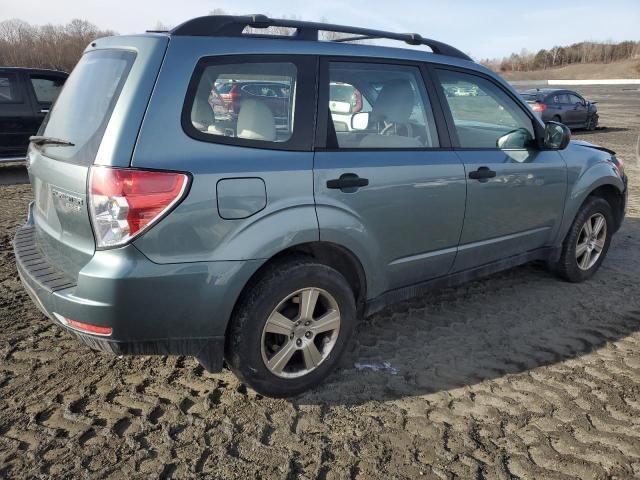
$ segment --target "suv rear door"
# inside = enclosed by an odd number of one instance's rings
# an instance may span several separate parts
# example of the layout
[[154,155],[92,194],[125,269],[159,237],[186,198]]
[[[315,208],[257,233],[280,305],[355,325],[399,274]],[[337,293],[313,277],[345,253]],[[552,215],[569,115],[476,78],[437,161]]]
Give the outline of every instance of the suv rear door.
[[23,87],[22,72],[15,70],[0,70],[0,158],[24,157],[29,142],[27,138],[34,133],[30,123],[34,114],[26,93]]
[[[554,238],[561,221],[567,185],[566,165],[559,152],[540,150],[536,144],[533,113],[518,102],[516,97],[487,76],[469,70],[438,66],[433,69],[439,86],[439,93],[450,127],[456,153],[464,164],[467,174],[467,203],[463,230],[453,271],[463,270],[549,245]],[[477,89],[477,94],[472,96],[457,96],[456,87]]]
[[[450,270],[454,259],[464,216],[465,186],[464,168],[459,158],[450,150],[441,113],[433,101],[434,96],[433,85],[424,82],[423,70],[419,64],[397,61],[339,58],[323,58],[321,62],[317,146],[314,161],[314,190],[321,240],[336,243],[350,249],[359,257],[368,273],[367,295],[371,297],[386,291],[445,274]],[[352,85],[363,97],[362,111],[350,115],[351,126],[347,129],[336,129],[330,112],[330,83]]]

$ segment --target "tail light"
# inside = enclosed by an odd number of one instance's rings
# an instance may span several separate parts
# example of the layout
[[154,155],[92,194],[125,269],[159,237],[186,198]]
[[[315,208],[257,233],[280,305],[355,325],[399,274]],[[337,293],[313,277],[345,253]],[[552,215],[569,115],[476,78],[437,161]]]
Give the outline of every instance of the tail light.
[[534,112],[538,112],[540,113],[545,111],[546,109],[546,104],[537,102],[532,104],[532,109]]
[[237,103],[240,99],[241,95],[240,90],[238,85],[234,85],[230,90],[228,96],[229,94],[229,99],[230,101],[228,110],[231,112],[235,112],[240,109],[239,108],[237,104]]
[[186,174],[173,172],[162,172],[97,166],[91,167],[89,193],[90,213],[98,248],[112,247],[123,245],[156,223],[184,197],[189,178]]

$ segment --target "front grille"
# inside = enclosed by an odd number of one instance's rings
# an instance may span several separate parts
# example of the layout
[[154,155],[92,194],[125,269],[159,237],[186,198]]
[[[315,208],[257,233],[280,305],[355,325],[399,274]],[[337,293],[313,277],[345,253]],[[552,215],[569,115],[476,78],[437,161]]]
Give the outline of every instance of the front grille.
[[76,282],[72,277],[59,269],[51,265],[47,258],[36,244],[36,234],[35,227],[30,225],[26,225],[18,230],[14,239],[14,250],[17,262],[22,269],[35,281],[44,288],[51,292],[75,286]]

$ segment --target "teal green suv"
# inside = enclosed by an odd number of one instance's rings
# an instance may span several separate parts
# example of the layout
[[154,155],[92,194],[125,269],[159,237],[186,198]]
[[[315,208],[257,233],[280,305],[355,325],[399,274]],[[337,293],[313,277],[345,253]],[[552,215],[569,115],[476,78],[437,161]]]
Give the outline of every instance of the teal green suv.
[[[29,148],[27,163],[34,196],[26,221],[13,240],[18,270],[24,287],[45,315],[93,348],[119,354],[193,355],[208,371],[219,371],[225,363],[245,383],[263,395],[290,397],[317,385],[337,366],[359,319],[435,287],[449,286],[534,260],[544,260],[557,275],[574,282],[586,280],[598,270],[624,217],[627,191],[623,165],[609,149],[570,140],[570,130],[558,123],[543,124],[508,83],[451,46],[421,36],[258,16],[201,16],[168,31],[98,39],[88,46]],[[431,50],[391,48],[353,40],[390,39]],[[339,32],[334,41],[319,41],[321,31]]]

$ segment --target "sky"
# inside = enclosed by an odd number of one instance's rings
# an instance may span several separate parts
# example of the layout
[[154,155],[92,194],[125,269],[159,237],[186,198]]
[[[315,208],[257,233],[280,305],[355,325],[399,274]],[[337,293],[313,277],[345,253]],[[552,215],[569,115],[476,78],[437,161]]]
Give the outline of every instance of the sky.
[[270,0],[266,2],[254,0],[156,0],[152,1],[120,0],[0,0],[0,21],[15,18],[21,19],[33,24],[64,24],[75,18],[85,19],[104,29],[111,29],[123,34],[138,33],[154,28],[158,23],[173,26],[193,17],[207,14],[218,7],[232,14],[264,13],[274,17],[286,15],[306,20],[326,20],[333,23],[404,32],[415,32],[453,45],[478,60],[486,58],[499,58],[524,49],[534,52],[540,49],[587,40],[600,41],[640,40],[640,0],[452,0],[423,0],[403,1],[381,0],[310,0],[298,1]]

